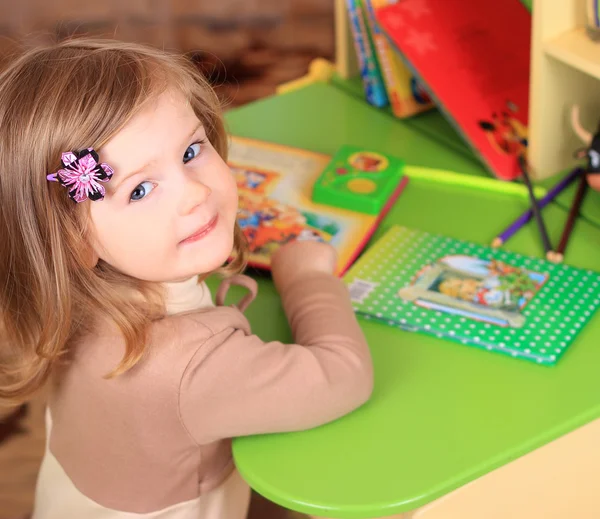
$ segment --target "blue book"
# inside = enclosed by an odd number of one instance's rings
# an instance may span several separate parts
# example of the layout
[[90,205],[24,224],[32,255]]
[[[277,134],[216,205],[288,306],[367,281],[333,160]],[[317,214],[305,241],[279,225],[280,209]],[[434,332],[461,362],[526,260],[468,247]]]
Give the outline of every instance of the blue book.
[[388,98],[382,74],[380,70],[368,31],[364,13],[361,6],[360,0],[346,0],[349,16],[351,30],[357,55],[360,73],[363,83],[367,102],[377,107],[382,107],[388,105]]

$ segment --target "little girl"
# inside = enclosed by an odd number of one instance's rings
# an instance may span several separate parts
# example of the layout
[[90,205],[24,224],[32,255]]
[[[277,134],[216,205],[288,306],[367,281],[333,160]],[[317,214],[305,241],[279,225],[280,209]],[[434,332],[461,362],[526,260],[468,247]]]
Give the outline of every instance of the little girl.
[[[264,342],[253,334],[242,312],[254,294],[256,283],[240,275],[245,257],[242,235],[236,223],[237,201],[236,183],[226,164],[226,136],[217,98],[207,83],[187,61],[144,46],[105,41],[75,40],[25,53],[0,75],[0,402],[20,402],[47,384],[49,390],[47,446],[38,481],[33,519],[242,518],[246,513],[250,491],[234,469],[229,439],[237,436],[307,429],[340,417],[367,401],[373,384],[369,350],[354,316],[344,284],[334,276],[335,254],[329,245],[302,241],[282,247],[273,259],[272,274],[296,343]],[[242,284],[252,293],[236,306],[221,306],[230,283]],[[228,276],[216,295],[216,307],[203,279],[216,272]]]

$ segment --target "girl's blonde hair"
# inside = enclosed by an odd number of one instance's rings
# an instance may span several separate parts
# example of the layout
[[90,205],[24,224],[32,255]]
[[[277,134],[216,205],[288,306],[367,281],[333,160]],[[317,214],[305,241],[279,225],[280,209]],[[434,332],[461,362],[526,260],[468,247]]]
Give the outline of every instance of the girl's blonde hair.
[[[67,352],[70,341],[83,332],[90,315],[109,319],[120,329],[126,344],[124,358],[111,375],[122,373],[134,366],[143,355],[148,327],[162,303],[159,287],[124,275],[105,263],[91,264],[92,253],[88,243],[89,203],[76,204],[68,197],[65,189],[46,180],[46,175],[59,169],[61,153],[92,147],[99,151],[145,104],[168,88],[178,88],[188,99],[214,147],[226,159],[227,143],[220,105],[215,93],[194,65],[187,59],[141,45],[103,40],[78,39],[28,51],[10,65],[0,76],[0,401],[20,402],[26,399],[45,384],[60,358]],[[236,224],[233,260],[219,271],[224,274],[241,271],[245,264],[246,251],[242,233]]]

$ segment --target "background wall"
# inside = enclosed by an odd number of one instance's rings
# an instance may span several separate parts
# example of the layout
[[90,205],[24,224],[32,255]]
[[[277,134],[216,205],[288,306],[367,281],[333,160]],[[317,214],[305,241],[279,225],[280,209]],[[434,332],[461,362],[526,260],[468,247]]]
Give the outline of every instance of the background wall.
[[201,62],[223,95],[236,105],[270,94],[276,85],[304,74],[310,61],[319,56],[332,59],[333,53],[333,2],[329,0],[103,0],[0,0],[0,59],[10,55],[17,43],[61,38],[76,34],[92,34],[148,43],[189,53]]

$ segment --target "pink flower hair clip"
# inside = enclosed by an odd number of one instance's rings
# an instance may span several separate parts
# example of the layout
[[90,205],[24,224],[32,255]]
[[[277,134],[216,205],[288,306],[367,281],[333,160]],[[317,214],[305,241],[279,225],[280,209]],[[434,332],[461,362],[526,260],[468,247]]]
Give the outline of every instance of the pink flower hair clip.
[[88,199],[95,201],[101,201],[105,196],[105,188],[99,182],[108,182],[112,177],[114,173],[113,169],[106,163],[99,163],[99,156],[93,148],[88,148],[78,152],[63,152],[61,158],[63,167],[54,173],[47,175],[47,180],[53,182],[58,182],[63,186],[69,188],[69,197],[78,204]]

